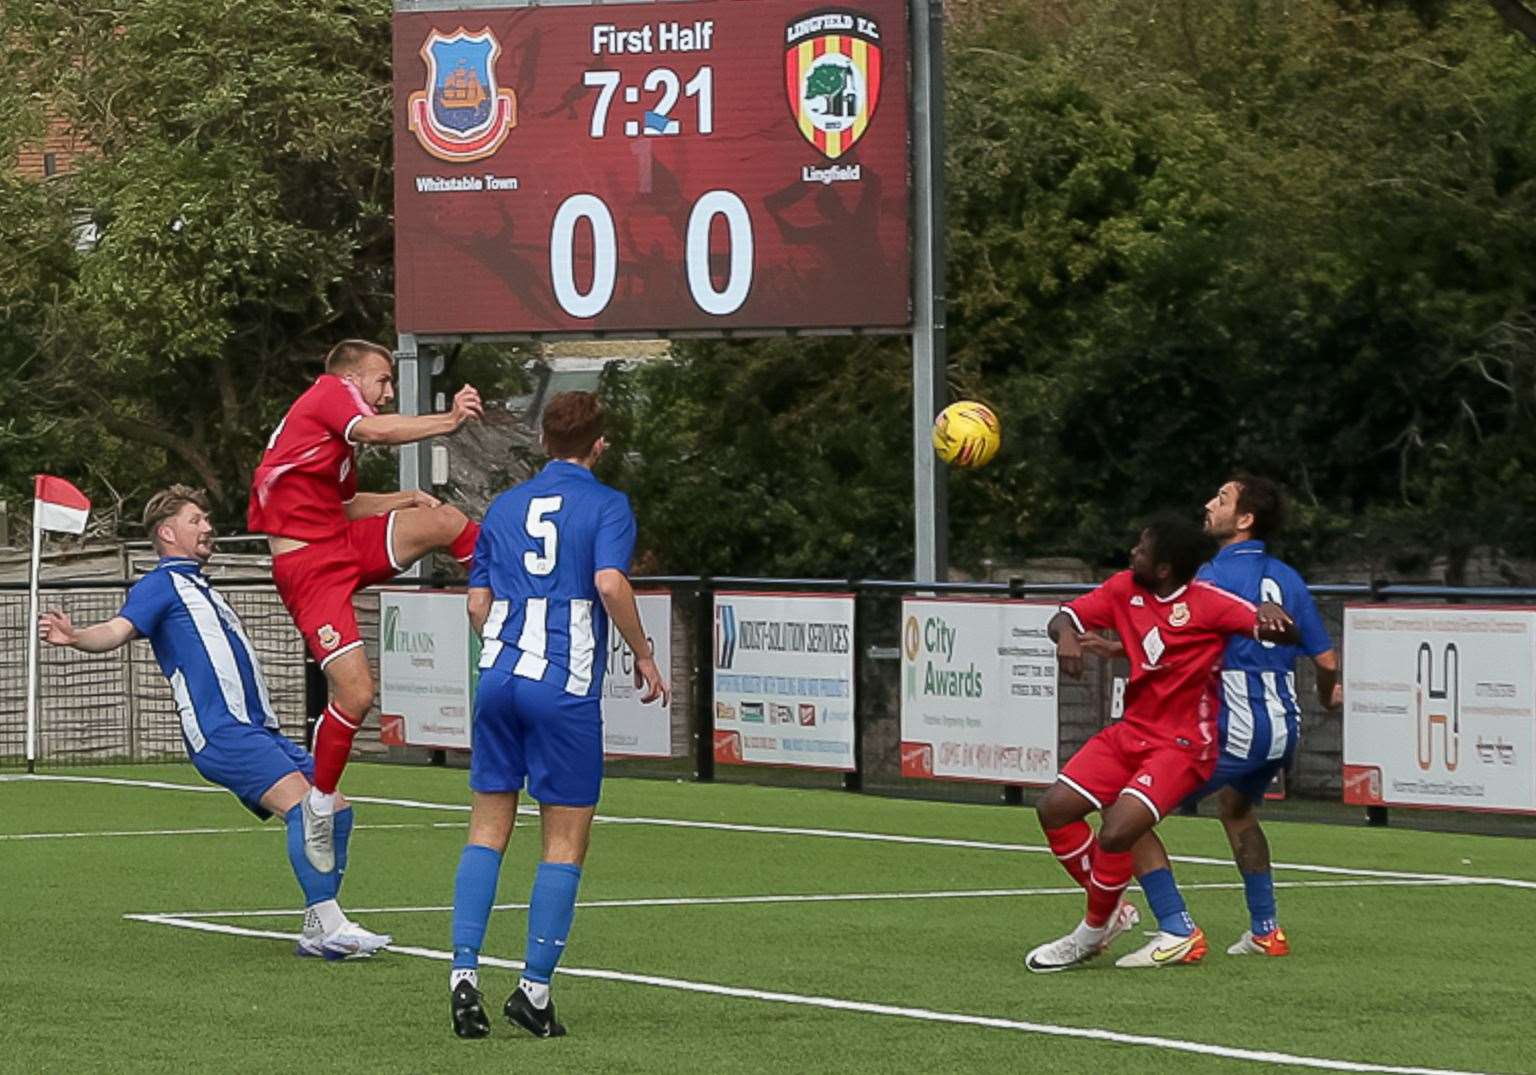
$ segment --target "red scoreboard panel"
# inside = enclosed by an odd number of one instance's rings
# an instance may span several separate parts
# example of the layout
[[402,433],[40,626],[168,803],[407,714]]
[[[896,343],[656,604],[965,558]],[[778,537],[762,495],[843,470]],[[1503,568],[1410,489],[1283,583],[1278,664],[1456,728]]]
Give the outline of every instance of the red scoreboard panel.
[[903,330],[910,324],[908,101],[908,26],[905,0],[865,0],[840,8],[799,0],[687,0],[681,2],[397,11],[394,20],[397,329],[414,334],[654,333],[804,329]]

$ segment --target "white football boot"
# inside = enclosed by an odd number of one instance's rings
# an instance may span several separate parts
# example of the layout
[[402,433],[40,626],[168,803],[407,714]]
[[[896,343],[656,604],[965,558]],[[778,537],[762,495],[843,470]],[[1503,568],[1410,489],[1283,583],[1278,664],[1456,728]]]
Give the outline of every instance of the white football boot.
[[392,936],[372,932],[349,920],[332,933],[326,935],[316,921],[312,926],[307,915],[304,932],[295,949],[297,955],[308,957],[318,957],[333,961],[366,958],[385,948],[392,942]]

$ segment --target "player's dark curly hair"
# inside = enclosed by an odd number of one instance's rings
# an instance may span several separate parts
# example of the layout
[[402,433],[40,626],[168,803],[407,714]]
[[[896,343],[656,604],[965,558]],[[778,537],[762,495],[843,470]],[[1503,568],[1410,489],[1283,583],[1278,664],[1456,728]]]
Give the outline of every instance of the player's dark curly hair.
[[1284,525],[1286,513],[1285,499],[1278,485],[1269,479],[1260,476],[1239,472],[1228,479],[1239,488],[1236,506],[1237,514],[1252,514],[1253,523],[1249,530],[1254,539],[1267,540],[1280,531]]
[[1176,583],[1183,584],[1193,579],[1199,567],[1213,556],[1216,550],[1216,543],[1196,522],[1171,512],[1160,512],[1147,520],[1143,527],[1143,532],[1150,535],[1153,558],[1156,564],[1168,563]]

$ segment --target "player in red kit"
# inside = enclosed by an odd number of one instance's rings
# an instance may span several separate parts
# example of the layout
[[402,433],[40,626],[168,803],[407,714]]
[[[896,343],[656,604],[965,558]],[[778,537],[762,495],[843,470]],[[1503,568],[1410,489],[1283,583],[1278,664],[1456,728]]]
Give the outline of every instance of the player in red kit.
[[254,475],[248,511],[248,529],[268,536],[277,591],[328,679],[330,701],[315,731],[313,788],[303,803],[305,853],[314,868],[323,873],[334,869],[334,796],[356,732],[374,702],[375,688],[351,603],[354,592],[395,575],[431,551],[445,549],[467,566],[480,528],[460,511],[422,492],[358,493],[355,446],[360,443],[401,445],[451,433],[484,413],[477,391],[469,385],[458,391],[447,413],[418,416],[384,415],[376,410],[393,399],[393,355],[386,347],[366,341],[345,339],[329,352],[324,373],[291,407],[272,435]]
[[[1084,963],[1102,953],[1135,919],[1121,910],[1122,896],[1132,877],[1132,848],[1138,839],[1210,778],[1217,761],[1218,674],[1229,635],[1248,635],[1267,641],[1294,641],[1296,629],[1281,607],[1267,602],[1259,607],[1193,577],[1212,552],[1211,541],[1198,526],[1177,516],[1158,516],[1147,525],[1131,554],[1131,567],[1061,609],[1048,625],[1062,671],[1076,678],[1082,674],[1083,634],[1110,627],[1118,633],[1131,666],[1123,719],[1095,734],[1067,763],[1036,809],[1052,851],[1073,879],[1087,890],[1087,912],[1081,924],[1068,935],[1029,951],[1025,965],[1034,972],[1058,971]],[[1097,809],[1102,822],[1096,836],[1084,818]],[[1187,943],[1204,945],[1198,930]]]

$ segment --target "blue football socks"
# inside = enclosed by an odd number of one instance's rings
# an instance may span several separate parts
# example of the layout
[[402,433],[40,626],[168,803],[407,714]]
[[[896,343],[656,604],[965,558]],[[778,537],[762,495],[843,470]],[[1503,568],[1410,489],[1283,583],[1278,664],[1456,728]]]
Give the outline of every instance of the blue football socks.
[[287,851],[290,862],[304,895],[306,907],[336,897],[339,882],[340,870],[322,874],[309,863],[304,851],[303,819],[301,806],[296,805],[289,810],[284,819],[287,832]]
[[1139,878],[1139,882],[1162,931],[1179,936],[1189,936],[1195,931],[1195,925],[1187,910],[1183,897],[1177,887],[1171,870],[1165,867],[1148,873]]
[[563,952],[573,919],[576,897],[582,870],[574,864],[541,862],[537,870],[530,900],[524,978],[533,982],[548,983]]
[[335,882],[338,893],[343,880],[348,860],[348,847],[354,824],[355,816],[350,805],[336,812],[334,817]]
[[503,854],[483,845],[467,844],[463,850],[455,879],[452,925],[453,967],[471,969],[478,967],[478,955],[483,943],[496,893]]
[[1251,918],[1251,931],[1256,937],[1272,932],[1277,926],[1276,905],[1273,887],[1273,878],[1270,870],[1256,873],[1242,873],[1245,895]]

